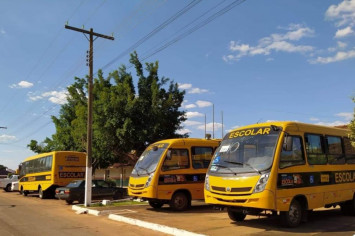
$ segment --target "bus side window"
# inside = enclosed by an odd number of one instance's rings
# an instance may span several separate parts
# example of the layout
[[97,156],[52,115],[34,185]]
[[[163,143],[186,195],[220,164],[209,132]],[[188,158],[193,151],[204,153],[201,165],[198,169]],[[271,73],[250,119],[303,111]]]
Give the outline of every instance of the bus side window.
[[345,157],[342,146],[342,141],[340,137],[328,136],[326,136],[326,141],[327,153],[328,163],[331,164],[344,164],[345,162]]
[[297,165],[301,165],[305,164],[305,159],[303,151],[302,142],[302,138],[298,136],[288,136],[289,138],[291,137],[292,139],[292,150],[284,150],[283,148],[280,157],[280,159],[279,168],[283,168]]
[[345,154],[346,162],[351,164],[355,164],[355,147],[353,146],[352,145],[349,138],[344,138],[343,141],[344,139],[344,144]]
[[189,168],[189,157],[188,150],[186,149],[171,149],[171,154],[169,158],[166,155],[166,157],[163,164],[162,169],[164,171],[172,170]]
[[213,152],[213,148],[211,147],[193,147],[191,148],[192,156],[192,165],[194,169],[201,169],[208,168],[210,162],[212,157]]
[[324,147],[323,136],[321,135],[309,134],[305,134],[306,151],[307,153],[308,163],[312,165],[318,165],[327,164],[327,158],[325,154]]

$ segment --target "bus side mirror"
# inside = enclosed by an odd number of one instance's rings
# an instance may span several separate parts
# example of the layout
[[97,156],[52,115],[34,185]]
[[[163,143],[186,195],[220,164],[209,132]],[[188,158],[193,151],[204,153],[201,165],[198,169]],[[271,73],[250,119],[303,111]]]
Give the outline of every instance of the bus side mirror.
[[171,150],[168,150],[166,155],[166,159],[169,160],[171,160],[172,156],[171,155]]
[[286,151],[292,151],[293,149],[293,141],[292,136],[286,135],[285,134],[283,145],[283,150]]

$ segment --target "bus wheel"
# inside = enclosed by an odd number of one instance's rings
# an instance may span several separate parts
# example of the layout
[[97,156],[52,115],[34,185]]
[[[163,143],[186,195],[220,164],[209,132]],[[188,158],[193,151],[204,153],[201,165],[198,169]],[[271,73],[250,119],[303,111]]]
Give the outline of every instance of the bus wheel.
[[281,219],[284,226],[289,227],[297,227],[300,223],[302,219],[302,208],[300,204],[297,200],[294,199],[291,203],[289,210],[290,211],[284,211],[280,212]]
[[27,196],[28,194],[28,192],[22,189],[24,188],[22,186],[20,192],[23,196]]
[[178,192],[174,194],[169,204],[172,209],[178,211],[182,211],[186,209],[190,205],[189,201],[190,201],[186,194],[182,192]]
[[229,208],[227,209],[229,218],[234,221],[239,222],[244,220],[246,216],[247,215],[242,212],[234,211],[230,210],[230,208]]
[[163,205],[164,204],[160,201],[156,201],[150,200],[149,203],[150,206],[156,209],[160,209]]
[[341,210],[344,215],[355,215],[355,197],[354,195],[353,200],[347,201],[341,204],[340,203]]
[[46,197],[45,193],[40,186],[38,190],[39,194],[39,198],[41,199],[45,199]]

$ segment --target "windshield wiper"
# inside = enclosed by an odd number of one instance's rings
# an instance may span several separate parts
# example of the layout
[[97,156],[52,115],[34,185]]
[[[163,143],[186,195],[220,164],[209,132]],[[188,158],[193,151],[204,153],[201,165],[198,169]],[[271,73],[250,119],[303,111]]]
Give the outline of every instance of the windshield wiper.
[[232,169],[227,166],[226,166],[219,164],[212,164],[212,166],[215,166],[228,169],[228,170],[234,174],[236,174]]
[[234,164],[241,165],[245,165],[251,168],[255,171],[259,173],[261,176],[262,173],[257,169],[248,163],[237,162],[231,161],[225,161],[223,162]]
[[147,174],[150,175],[149,171],[145,168],[141,167],[137,167],[139,168],[145,171],[146,171]]

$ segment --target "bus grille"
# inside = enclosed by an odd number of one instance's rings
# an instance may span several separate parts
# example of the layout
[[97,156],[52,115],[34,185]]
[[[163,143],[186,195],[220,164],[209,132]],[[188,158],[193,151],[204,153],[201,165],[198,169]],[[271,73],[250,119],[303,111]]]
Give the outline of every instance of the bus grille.
[[132,188],[137,189],[143,189],[144,185],[145,184],[139,184],[135,185],[133,184],[128,185]]
[[250,192],[252,188],[251,187],[235,188],[231,188],[230,191],[227,191],[225,187],[211,186],[213,190],[223,192]]
[[248,200],[246,199],[240,199],[228,200],[219,198],[215,198],[218,200],[223,202],[236,203],[244,203]]

